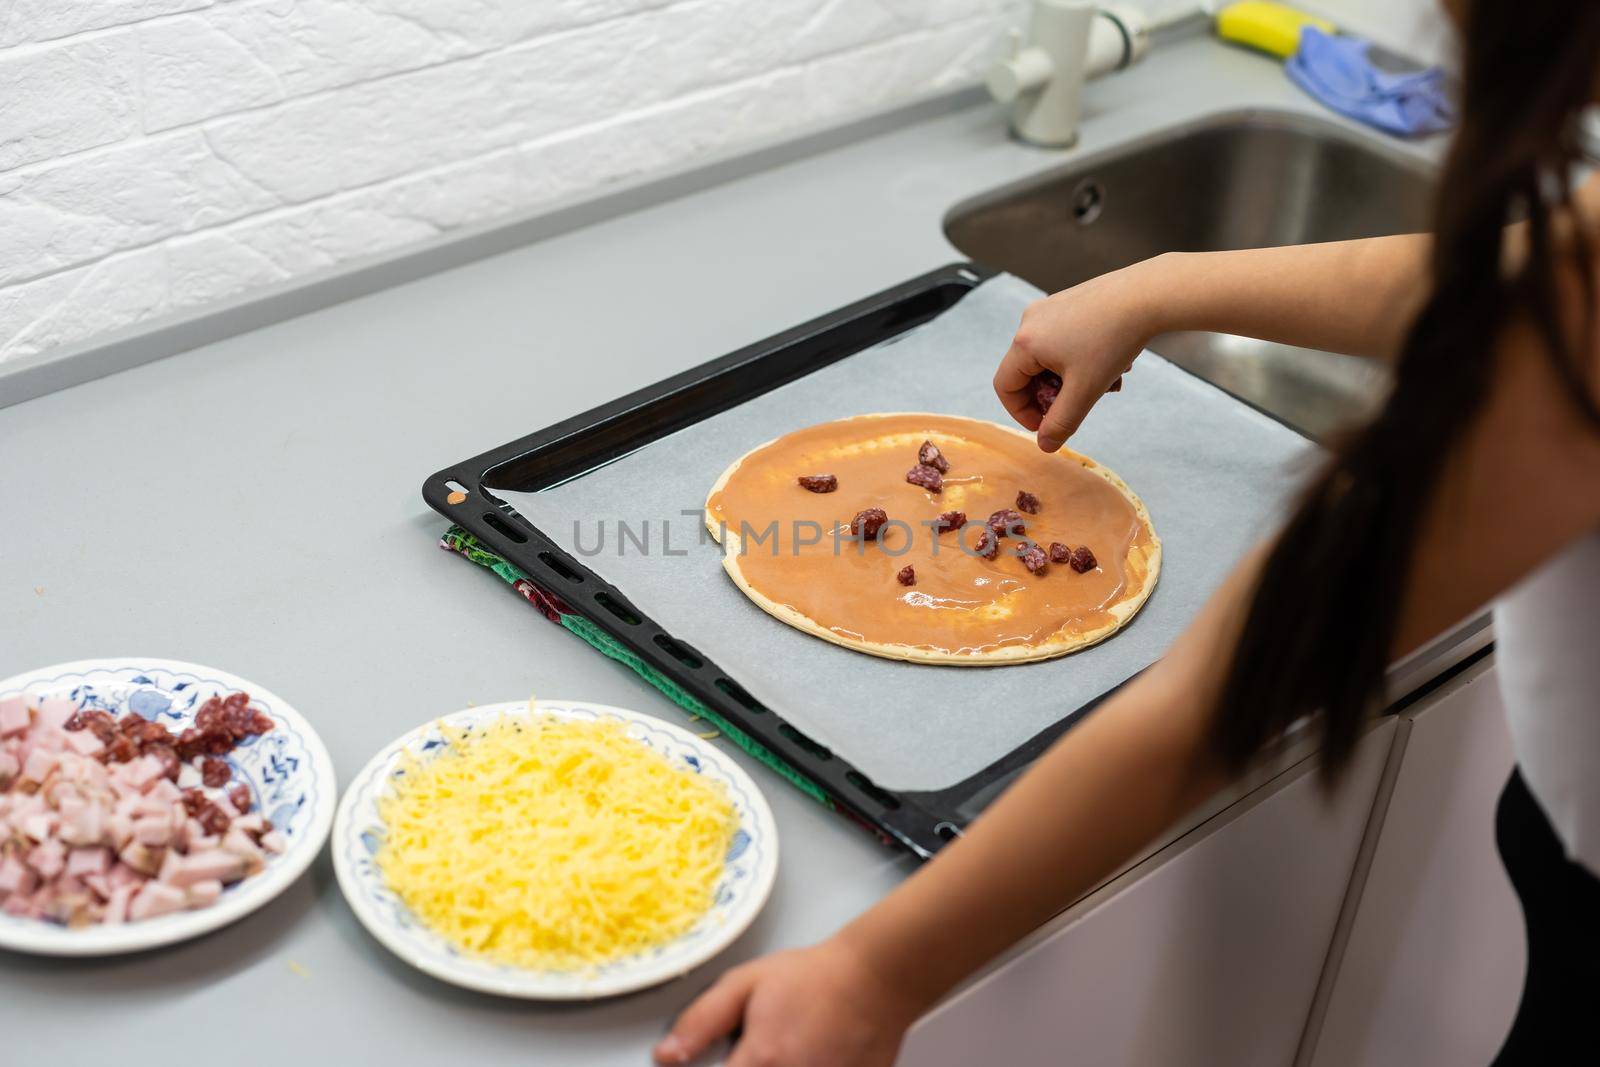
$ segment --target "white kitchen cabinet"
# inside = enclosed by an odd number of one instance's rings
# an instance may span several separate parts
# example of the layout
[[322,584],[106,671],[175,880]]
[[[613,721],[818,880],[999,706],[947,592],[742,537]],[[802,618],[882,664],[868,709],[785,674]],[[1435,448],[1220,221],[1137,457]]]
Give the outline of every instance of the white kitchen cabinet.
[[1326,991],[1308,1034],[1306,1062],[1315,1067],[1468,1065],[1489,1063],[1508,1030],[1520,994],[1527,958],[1520,906],[1497,855],[1493,811],[1514,762],[1492,664],[1485,661],[1402,715],[1395,741],[1397,767],[1368,869],[1353,891],[1354,903],[1330,965]]
[[1342,790],[1330,799],[1316,777],[1314,761],[1304,759],[1074,906],[1014,957],[930,1013],[910,1032],[900,1067],[1159,1065],[1165,1067],[1208,1065],[1281,1067],[1292,1062],[1303,1034],[1386,763],[1396,723],[1386,719],[1366,735]]

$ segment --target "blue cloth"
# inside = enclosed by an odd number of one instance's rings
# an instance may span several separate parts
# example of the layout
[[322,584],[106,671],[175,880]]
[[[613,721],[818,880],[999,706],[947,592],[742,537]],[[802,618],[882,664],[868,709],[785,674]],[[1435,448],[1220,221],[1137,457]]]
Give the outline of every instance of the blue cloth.
[[1285,64],[1289,77],[1307,93],[1335,111],[1399,136],[1417,136],[1449,129],[1457,119],[1443,70],[1438,67],[1407,73],[1391,73],[1378,69],[1370,59],[1368,42],[1356,38],[1327,34],[1310,25],[1303,27],[1298,50]]

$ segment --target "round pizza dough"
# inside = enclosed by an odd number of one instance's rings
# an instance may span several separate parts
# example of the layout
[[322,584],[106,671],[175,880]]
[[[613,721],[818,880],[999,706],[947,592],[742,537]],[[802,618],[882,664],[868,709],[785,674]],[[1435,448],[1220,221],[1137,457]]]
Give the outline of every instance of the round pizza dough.
[[[792,627],[855,651],[902,661],[967,666],[992,666],[1047,660],[1089,647],[1112,636],[1132,619],[1152,593],[1161,571],[1162,547],[1144,503],[1115,473],[1087,457],[1066,448],[1051,456],[1039,451],[1032,435],[1014,428],[965,417],[922,413],[887,413],[854,417],[798,430],[753,448],[726,468],[708,493],[704,519],[711,534],[723,544],[723,567],[742,592],[764,611]],[[1005,487],[1008,494],[1024,487],[1046,501],[1040,516],[1022,515],[1027,522],[1043,519],[1058,483],[1088,474],[1102,480],[1131,506],[1135,530],[1120,562],[1122,580],[1114,595],[1086,617],[1064,619],[1058,628],[1023,639],[956,648],[874,639],[852,631],[827,605],[804,611],[763,589],[760,577],[751,575],[740,534],[726,522],[719,499],[743,470],[760,471],[764,465],[781,466],[768,481],[794,486],[796,507],[812,503],[804,498],[819,496],[797,487],[797,475],[829,472],[829,462],[843,465],[865,453],[878,453],[909,470],[923,441],[932,440],[951,462],[944,493],[937,495],[907,483],[873,487],[884,494],[894,494],[895,506],[885,506],[892,519],[901,507],[932,515],[977,495],[969,483],[982,481],[982,472],[972,468],[973,457],[1003,449],[1008,461],[1039,465],[1034,486]],[[1024,581],[1070,581],[1078,577],[1065,565],[1053,564],[1045,575],[1029,575],[1019,559],[1004,552],[995,562],[968,556],[975,568],[1012,568],[991,582],[1022,590]],[[837,523],[847,526],[863,496],[841,480],[839,490],[819,497],[835,502]],[[814,446],[818,433],[827,434],[827,448],[806,450],[806,469],[789,469],[796,457],[783,454],[786,441],[805,433]],[[974,608],[974,613],[1004,617],[1004,600]],[[903,598],[911,592],[889,584],[883,595]],[[966,500],[986,506],[998,499],[987,489],[988,498]],[[983,523],[987,512],[968,515],[969,522]],[[1009,498],[991,510],[1013,506]]]

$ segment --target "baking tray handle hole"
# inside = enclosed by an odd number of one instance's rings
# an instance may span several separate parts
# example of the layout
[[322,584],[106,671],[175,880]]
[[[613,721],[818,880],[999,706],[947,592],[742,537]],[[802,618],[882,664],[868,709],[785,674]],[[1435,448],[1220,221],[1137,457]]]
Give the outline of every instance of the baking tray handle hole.
[[526,535],[498,514],[494,512],[486,512],[483,516],[484,521],[492,528],[517,544],[525,544],[528,539]]
[[853,770],[846,773],[845,778],[860,791],[877,802],[886,809],[897,809],[900,805],[898,798],[877,786],[859,772]]
[[795,745],[815,758],[821,760],[828,760],[832,758],[831,750],[809,738],[785,722],[779,726],[779,733]]
[[691,669],[697,669],[703,666],[703,661],[663,634],[657,634],[653,639],[654,643],[678,661]]
[[754,713],[765,713],[768,709],[736,683],[729,679],[719,677],[715,682],[716,687],[732,698],[748,710]]
[[573,584],[579,584],[583,583],[583,577],[557,556],[549,552],[539,552],[537,558],[554,572]]
[[602,592],[596,594],[595,598],[598,603],[613,615],[622,621],[630,625],[638,625],[641,621],[640,617],[628,606],[612,597],[606,593]]

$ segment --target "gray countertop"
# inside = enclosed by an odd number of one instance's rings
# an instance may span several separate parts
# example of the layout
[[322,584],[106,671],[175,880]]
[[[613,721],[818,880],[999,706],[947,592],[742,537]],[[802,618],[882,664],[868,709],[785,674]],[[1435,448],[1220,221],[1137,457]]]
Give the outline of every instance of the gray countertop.
[[[957,201],[1076,156],[1203,115],[1247,106],[1318,112],[1269,61],[1198,38],[1160,46],[1138,67],[1089,87],[1081,147],[1063,154],[1011,143],[998,108],[968,108],[0,411],[0,676],[83,656],[148,654],[209,663],[271,687],[314,721],[345,783],[386,741],[427,718],[466,705],[538,694],[616,703],[672,717],[675,710],[643,682],[545,622],[496,578],[433,546],[445,523],[420,501],[422,478],[439,468],[959,257],[941,233],[941,217]],[[547,1007],[464,993],[410,970],[366,935],[342,901],[325,857],[283,896],[242,922],[187,944],[119,960],[53,961],[0,953],[0,1028],[19,1063],[47,1046],[61,1063],[97,1062],[112,1049],[137,1061],[218,1047],[233,1065],[313,1055],[308,1062],[641,1064],[668,1019],[725,966],[767,951],[816,940],[882,897],[911,865],[746,759],[773,804],[786,854],[771,904],[731,950],[687,978],[639,995],[590,1005]]]

